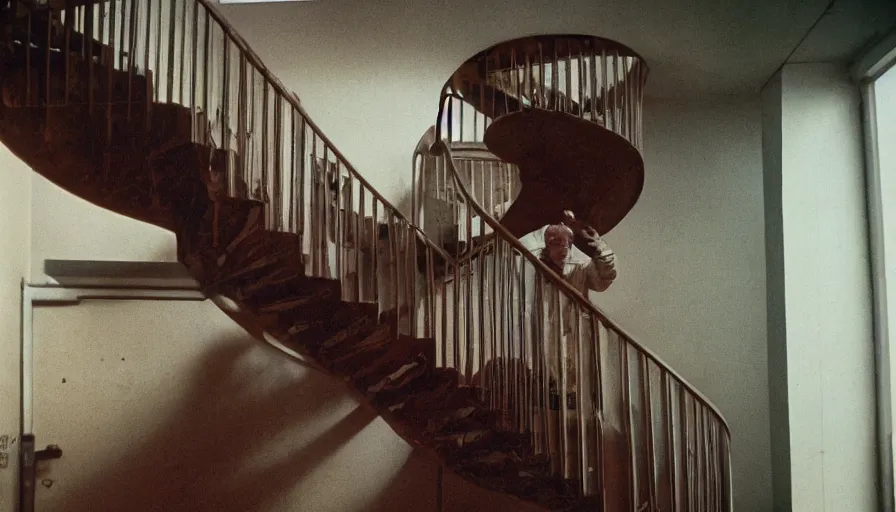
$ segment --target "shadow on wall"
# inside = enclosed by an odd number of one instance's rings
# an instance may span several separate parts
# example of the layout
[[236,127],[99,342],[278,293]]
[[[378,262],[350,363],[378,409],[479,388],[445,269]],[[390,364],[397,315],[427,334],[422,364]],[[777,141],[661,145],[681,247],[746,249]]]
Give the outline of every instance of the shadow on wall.
[[[74,470],[77,484],[67,488],[62,481],[47,488],[51,473],[49,466],[38,469],[38,507],[48,510],[85,511],[241,511],[306,510],[301,504],[295,502],[296,492],[316,494],[350,493],[352,489],[336,479],[332,484],[343,489],[302,488],[305,476],[339,450],[376,418],[376,413],[362,404],[307,443],[298,443],[290,433],[308,427],[308,423],[333,406],[332,401],[320,398],[332,394],[334,380],[315,374],[306,374],[279,387],[265,386],[269,391],[263,396],[252,392],[251,381],[266,378],[262,372],[251,375],[237,369],[239,361],[256,343],[242,338],[225,341],[207,351],[201,365],[192,374],[193,388],[177,393],[185,399],[143,437],[136,428],[126,451],[112,455],[97,454],[113,462],[94,467],[76,453],[70,456],[87,463]],[[407,510],[407,488],[401,484],[424,463],[419,457],[410,457],[377,496],[368,498],[369,510]]]
[[[35,432],[41,449],[47,443],[60,444],[64,457],[40,464],[37,478],[36,509],[45,512],[187,512],[306,512],[425,512],[438,510],[435,461],[412,451],[367,405],[360,405],[346,391],[343,382],[288,360],[278,350],[250,338],[208,301],[199,303],[92,301],[75,308],[40,307],[35,311]],[[443,504],[445,512],[518,512],[534,509],[509,496],[493,493],[446,473]]]

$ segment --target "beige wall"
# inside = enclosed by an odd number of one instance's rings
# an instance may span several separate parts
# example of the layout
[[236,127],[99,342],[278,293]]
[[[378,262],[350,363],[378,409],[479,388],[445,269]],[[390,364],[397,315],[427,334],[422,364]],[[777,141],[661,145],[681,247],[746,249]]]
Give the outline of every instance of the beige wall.
[[44,274],[43,263],[45,259],[73,259],[139,261],[176,261],[176,242],[174,234],[155,226],[137,221],[98,207],[61,189],[38,175],[34,173],[31,207],[32,226],[31,279],[33,283],[51,282]]
[[0,454],[7,454],[9,467],[0,469],[0,509],[6,510],[11,508],[13,498],[18,493],[16,473],[18,453],[20,370],[20,294],[21,280],[27,276],[30,235],[30,204],[31,174],[28,168],[4,147],[0,145],[0,436],[7,436],[8,451],[0,450]]
[[644,189],[636,207],[606,238],[617,253],[619,276],[609,291],[591,298],[642,343],[655,352],[719,407],[731,427],[733,476],[737,511],[769,511],[771,487],[766,354],[765,279],[760,102],[756,99],[721,99],[694,102],[646,102],[644,117],[644,153],[646,172]]
[[380,511],[433,510],[436,493],[435,465],[412,452],[373,411],[348,396],[342,383],[289,360],[270,347],[251,339],[211,302],[136,302],[90,301],[77,306],[37,308],[35,315],[34,431],[40,443],[58,443],[64,451],[64,457],[47,465],[39,480],[53,482],[52,486],[37,485],[38,511],[151,510],[280,511]]

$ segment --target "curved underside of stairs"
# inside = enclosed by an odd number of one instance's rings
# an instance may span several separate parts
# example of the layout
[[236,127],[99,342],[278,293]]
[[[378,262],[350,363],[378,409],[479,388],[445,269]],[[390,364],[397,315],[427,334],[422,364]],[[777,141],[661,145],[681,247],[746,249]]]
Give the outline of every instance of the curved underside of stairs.
[[[482,51],[461,65],[445,86],[437,137],[455,141],[484,142],[490,151],[502,161],[516,166],[522,189],[500,221],[517,239],[550,223],[562,222],[564,208],[573,211],[578,217],[604,235],[614,228],[635,205],[643,187],[644,167],[639,151],[641,135],[641,97],[648,73],[647,64],[631,48],[603,38],[580,35],[552,35],[529,37],[502,42]],[[443,100],[454,97],[483,117],[481,133],[445,133],[443,118],[452,116],[450,103]]]
[[[45,10],[5,17],[7,36],[0,61],[3,101],[0,107],[0,140],[33,169],[62,188],[101,207],[168,229],[177,235],[178,257],[211,296],[227,297],[240,308],[231,315],[252,332],[269,334],[334,376],[344,378],[406,441],[432,454],[453,471],[482,486],[510,494],[552,510],[602,510],[608,493],[628,475],[608,474],[600,493],[582,494],[578,480],[556,474],[551,456],[533,449],[530,433],[507,428],[507,406],[496,406],[495,389],[485,389],[486,368],[475,379],[461,369],[438,363],[442,350],[431,312],[418,316],[419,292],[434,281],[429,273],[436,259],[457,266],[452,257],[433,244],[370,187],[312,122],[294,96],[270,75],[259,59],[206,0],[114,1],[94,5],[79,3],[77,17],[70,9],[57,18]],[[532,389],[542,384],[523,368],[512,377]],[[721,460],[699,467],[725,475]],[[508,378],[508,366],[496,360],[490,368]],[[718,492],[710,503],[722,504],[727,498]],[[635,488],[620,484],[640,504]],[[376,254],[385,245],[388,262]],[[699,404],[687,401],[696,416]],[[157,36],[170,29],[170,39]]]

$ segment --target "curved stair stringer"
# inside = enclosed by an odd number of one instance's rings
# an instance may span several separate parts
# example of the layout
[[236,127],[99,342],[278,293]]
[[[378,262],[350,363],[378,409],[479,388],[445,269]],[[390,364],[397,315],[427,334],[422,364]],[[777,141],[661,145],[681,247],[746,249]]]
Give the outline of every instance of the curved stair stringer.
[[[616,226],[634,205],[643,188],[643,161],[639,152],[623,138],[597,124],[563,112],[526,107],[516,111],[502,114],[493,120],[484,131],[483,151],[514,171],[521,187],[514,198],[501,208],[500,223],[517,239],[550,224],[560,224],[565,218],[565,211],[570,210],[581,220],[594,227],[603,235]],[[594,255],[593,249],[584,240],[576,238],[576,246],[589,257]],[[478,143],[451,141],[451,146],[474,145]],[[462,97],[447,93],[446,97],[467,101]],[[538,148],[527,151],[526,146]],[[435,138],[441,137],[437,130]]]
[[[203,12],[206,26],[216,27],[238,53],[240,74],[251,67],[253,80],[261,77],[266,89],[259,113],[270,104],[288,107],[293,123],[274,127],[274,134],[299,126],[301,140],[294,139],[293,151],[301,151],[302,188],[286,192],[264,183],[260,193],[251,194],[247,185],[253,173],[238,175],[251,165],[243,125],[239,125],[236,144],[209,140],[207,116],[200,115],[198,106],[171,102],[172,77],[163,77],[164,69],[139,70],[109,61],[86,59],[68,41],[93,39],[65,37],[47,47],[36,37],[13,48],[0,63],[4,102],[0,106],[0,140],[34,170],[62,188],[101,207],[175,232],[179,259],[228,315],[257,337],[270,336],[330,374],[345,380],[358,396],[377,410],[399,435],[470,481],[558,511],[594,505],[593,497],[580,496],[573,483],[550,472],[550,459],[531,451],[531,434],[504,429],[506,408],[486,395],[482,386],[457,369],[438,365],[434,327],[416,327],[417,291],[407,280],[432,281],[418,275],[408,276],[414,256],[456,267],[459,263],[430,242],[364,180],[306,114],[295,95],[286,91],[207,0],[172,0],[190,2],[192,8],[171,8],[170,12]],[[352,245],[361,252],[381,243],[390,245],[390,260],[379,267],[374,255],[374,288],[405,286],[385,299],[374,291],[362,300],[359,273],[333,278],[324,260],[334,252],[327,244],[344,250],[353,224]],[[364,207],[346,207],[345,216],[327,200],[309,175],[317,157],[347,173],[349,182],[373,197],[373,227],[368,227]],[[277,222],[285,204],[316,211],[307,226],[305,218],[287,230]],[[125,23],[137,31],[142,25],[123,17],[105,34],[124,34]],[[278,147],[261,160],[269,165],[283,158],[283,148]],[[153,4],[130,0],[132,14]],[[114,41],[98,41],[105,53],[113,54]],[[158,88],[167,83],[169,96],[163,102]],[[223,53],[223,69],[237,60]],[[182,34],[173,39],[185,44],[191,39]],[[234,160],[244,167],[234,177]],[[167,20],[173,32],[181,25]],[[66,24],[71,36],[79,28]],[[379,271],[391,270],[391,279]],[[302,196],[309,189],[315,198]]]

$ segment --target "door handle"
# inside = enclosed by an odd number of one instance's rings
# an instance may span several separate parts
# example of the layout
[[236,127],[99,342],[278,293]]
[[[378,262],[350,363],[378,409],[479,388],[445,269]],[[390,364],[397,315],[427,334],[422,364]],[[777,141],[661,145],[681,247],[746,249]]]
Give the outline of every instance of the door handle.
[[34,512],[35,500],[36,472],[37,461],[62,458],[62,450],[56,445],[48,445],[45,449],[41,450],[35,451],[35,438],[33,434],[24,434],[21,440],[20,451],[21,449],[20,480],[20,512]]

